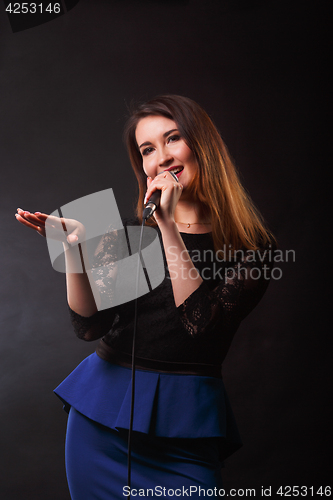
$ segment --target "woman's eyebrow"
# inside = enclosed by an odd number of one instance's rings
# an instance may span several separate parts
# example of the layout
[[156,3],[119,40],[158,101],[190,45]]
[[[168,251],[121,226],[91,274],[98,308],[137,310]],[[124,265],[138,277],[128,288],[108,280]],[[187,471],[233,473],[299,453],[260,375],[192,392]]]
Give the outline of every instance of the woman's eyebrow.
[[[173,132],[178,131],[178,129],[172,129],[168,131],[163,134],[163,138],[166,138],[169,134]],[[151,145],[152,143],[148,141],[147,141],[143,143],[138,147],[140,148],[144,146]]]

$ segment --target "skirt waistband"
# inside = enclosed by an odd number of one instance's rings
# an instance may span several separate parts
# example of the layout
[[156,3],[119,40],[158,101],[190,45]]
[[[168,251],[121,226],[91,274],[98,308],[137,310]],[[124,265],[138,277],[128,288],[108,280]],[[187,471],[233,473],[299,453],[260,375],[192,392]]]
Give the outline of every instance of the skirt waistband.
[[[218,378],[222,379],[222,367],[219,365],[215,365],[198,363],[171,362],[138,357],[135,355],[135,368],[143,370],[154,371],[165,373],[167,373],[204,376]],[[101,358],[106,361],[117,364],[124,367],[131,368],[132,366],[132,355],[127,353],[122,352],[112,348],[101,338],[96,350],[96,354]]]

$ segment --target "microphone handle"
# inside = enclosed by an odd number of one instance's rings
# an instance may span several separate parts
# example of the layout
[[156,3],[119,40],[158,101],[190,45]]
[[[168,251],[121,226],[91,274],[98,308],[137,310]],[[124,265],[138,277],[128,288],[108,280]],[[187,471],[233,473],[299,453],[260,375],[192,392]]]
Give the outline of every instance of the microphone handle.
[[145,221],[149,219],[153,214],[158,207],[160,203],[161,194],[161,190],[155,190],[149,199],[144,209],[143,214],[143,218]]
[[157,190],[153,192],[153,193],[149,199],[147,203],[147,204],[152,203],[154,203],[157,209],[159,207],[161,196],[161,190]]

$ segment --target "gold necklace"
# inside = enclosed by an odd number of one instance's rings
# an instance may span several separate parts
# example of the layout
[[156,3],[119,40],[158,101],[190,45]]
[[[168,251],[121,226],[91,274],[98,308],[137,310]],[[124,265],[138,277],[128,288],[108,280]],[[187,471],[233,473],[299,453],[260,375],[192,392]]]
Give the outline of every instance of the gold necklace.
[[186,223],[175,221],[177,224],[182,224],[187,226],[187,228],[190,228],[191,225],[209,225],[212,223],[208,222],[204,222],[190,223]]

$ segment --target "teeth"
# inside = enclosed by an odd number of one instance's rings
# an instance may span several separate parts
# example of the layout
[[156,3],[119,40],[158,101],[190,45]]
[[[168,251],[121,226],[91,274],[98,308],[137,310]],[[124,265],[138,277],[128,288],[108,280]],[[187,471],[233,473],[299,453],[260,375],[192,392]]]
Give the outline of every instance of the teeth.
[[184,167],[180,167],[175,169],[174,169],[171,171],[175,174],[179,173],[183,168]]

